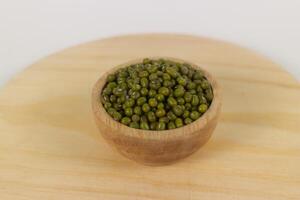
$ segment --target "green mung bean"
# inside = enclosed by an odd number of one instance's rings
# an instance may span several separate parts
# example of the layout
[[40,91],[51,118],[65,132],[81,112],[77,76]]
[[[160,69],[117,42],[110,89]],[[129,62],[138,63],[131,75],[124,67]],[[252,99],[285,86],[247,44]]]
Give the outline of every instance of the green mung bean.
[[209,108],[214,96],[212,86],[202,71],[186,63],[181,63],[163,59],[156,60],[145,58],[141,63],[133,64],[118,70],[114,73],[108,75],[106,79],[107,82],[101,92],[101,102],[106,111],[114,120],[118,121],[127,126],[138,129],[151,130],[162,130],[178,128],[191,123],[201,117]]

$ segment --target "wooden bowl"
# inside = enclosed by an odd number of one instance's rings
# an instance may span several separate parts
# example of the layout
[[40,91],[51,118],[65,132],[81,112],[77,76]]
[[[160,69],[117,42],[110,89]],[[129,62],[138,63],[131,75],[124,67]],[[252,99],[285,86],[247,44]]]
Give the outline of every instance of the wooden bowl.
[[[208,141],[216,127],[221,107],[220,89],[215,79],[205,70],[201,69],[212,86],[214,97],[209,109],[198,119],[192,123],[176,129],[159,131],[135,129],[122,124],[112,119],[110,115],[107,113],[100,100],[100,94],[106,82],[107,75],[112,73],[119,69],[128,65],[142,62],[142,59],[137,59],[118,66],[105,73],[95,84],[92,93],[92,107],[96,123],[103,137],[119,152],[126,157],[130,159],[146,165],[162,165],[169,164],[186,157],[190,155],[196,151]],[[182,63],[188,63],[195,68],[200,68],[196,65],[189,62],[173,58],[167,58],[164,59],[176,61]]]

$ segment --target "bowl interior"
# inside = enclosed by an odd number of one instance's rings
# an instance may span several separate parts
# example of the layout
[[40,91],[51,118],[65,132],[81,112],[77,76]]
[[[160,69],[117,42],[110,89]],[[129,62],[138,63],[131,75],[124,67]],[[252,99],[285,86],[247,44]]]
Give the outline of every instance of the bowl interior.
[[149,59],[157,59],[161,58],[177,62],[190,64],[193,68],[203,70],[204,74],[207,79],[211,84],[214,96],[211,104],[208,109],[201,117],[190,124],[186,125],[182,127],[170,130],[163,130],[159,131],[151,130],[145,130],[132,128],[114,120],[106,111],[102,104],[100,100],[101,92],[106,83],[107,76],[110,74],[115,72],[119,69],[132,64],[136,64],[142,62],[143,58],[133,60],[122,64],[115,67],[108,71],[100,77],[94,86],[92,93],[92,105],[93,111],[96,117],[101,120],[108,125],[113,129],[117,130],[118,134],[126,135],[131,137],[140,138],[144,138],[156,140],[169,140],[170,138],[174,139],[180,137],[187,137],[192,135],[197,130],[205,128],[207,121],[209,121],[217,115],[221,104],[220,89],[218,84],[211,74],[197,65],[187,61],[175,58],[167,57],[152,57]]

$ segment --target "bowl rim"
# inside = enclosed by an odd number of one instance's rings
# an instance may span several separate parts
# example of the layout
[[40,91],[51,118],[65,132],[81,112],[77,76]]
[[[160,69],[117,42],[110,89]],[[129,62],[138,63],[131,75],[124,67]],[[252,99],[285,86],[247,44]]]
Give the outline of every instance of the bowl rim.
[[172,57],[160,56],[146,58],[153,59],[164,59],[182,63],[186,63],[190,65],[194,68],[202,70],[204,74],[207,79],[211,84],[214,96],[214,97],[208,109],[201,117],[194,121],[190,124],[182,126],[183,127],[167,130],[148,130],[138,129],[132,128],[119,122],[114,120],[107,112],[103,106],[100,99],[102,88],[104,87],[108,75],[118,70],[119,69],[132,64],[136,64],[142,62],[144,58],[140,58],[134,59],[116,66],[110,69],[103,74],[97,81],[94,85],[91,98],[92,102],[92,109],[95,117],[103,123],[111,128],[110,134],[121,135],[134,138],[145,139],[145,138],[155,140],[167,140],[185,137],[189,137],[194,135],[198,131],[205,128],[208,122],[217,116],[220,110],[221,106],[221,95],[220,86],[212,75],[198,65],[185,60]]

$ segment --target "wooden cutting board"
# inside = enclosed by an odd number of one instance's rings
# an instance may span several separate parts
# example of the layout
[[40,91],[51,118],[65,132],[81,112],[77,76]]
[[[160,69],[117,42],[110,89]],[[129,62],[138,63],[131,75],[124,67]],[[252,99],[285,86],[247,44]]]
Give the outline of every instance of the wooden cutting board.
[[[88,200],[96,199],[147,200],[220,199],[224,200],[235,199],[300,199],[300,84],[273,62],[251,51],[229,43],[193,36],[165,34],[149,34],[117,37],[96,41],[70,48],[40,60],[16,76],[1,90],[0,97],[0,200],[17,199],[55,199]],[[136,58],[149,56],[166,56],[179,58],[200,64],[217,78],[223,90],[223,110],[219,124],[211,140],[199,151],[183,161],[165,167],[153,167],[143,166],[120,156],[102,139],[94,123],[90,103],[91,89],[96,80],[109,68]]]

